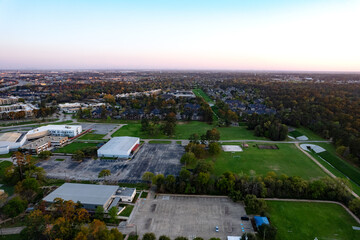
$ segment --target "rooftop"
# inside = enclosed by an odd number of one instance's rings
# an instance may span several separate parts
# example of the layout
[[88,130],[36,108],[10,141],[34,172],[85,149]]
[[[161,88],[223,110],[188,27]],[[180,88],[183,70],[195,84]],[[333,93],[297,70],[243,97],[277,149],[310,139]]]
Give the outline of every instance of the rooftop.
[[46,125],[48,126],[43,126],[29,131],[28,134],[32,134],[38,132],[40,132],[48,130],[75,130],[80,127],[82,126],[80,125]]
[[60,198],[67,201],[71,200],[75,203],[79,201],[83,204],[98,205],[103,205],[115,194],[119,187],[118,186],[108,185],[83,184],[74,183],[64,183],[64,184],[44,198],[43,200],[47,202],[53,202],[55,198]]
[[0,134],[0,141],[12,142],[16,142],[21,136],[22,135],[21,133],[13,132],[8,132],[6,133]]
[[139,139],[140,138],[134,137],[114,137],[104,145],[98,150],[99,152],[100,150],[101,154],[118,155],[128,155],[128,151],[136,144]]

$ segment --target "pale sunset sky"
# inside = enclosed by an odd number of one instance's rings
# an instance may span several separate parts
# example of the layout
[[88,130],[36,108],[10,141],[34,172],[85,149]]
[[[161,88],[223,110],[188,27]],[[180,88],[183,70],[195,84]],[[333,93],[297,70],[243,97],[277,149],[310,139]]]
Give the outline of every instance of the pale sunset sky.
[[250,70],[330,71],[360,71],[360,0],[203,0],[97,0],[0,0],[0,69],[153,69]]

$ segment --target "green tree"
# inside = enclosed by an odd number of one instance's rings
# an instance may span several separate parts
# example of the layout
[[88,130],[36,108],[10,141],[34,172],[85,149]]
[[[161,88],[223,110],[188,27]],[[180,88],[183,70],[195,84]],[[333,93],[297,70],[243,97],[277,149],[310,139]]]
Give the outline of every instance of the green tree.
[[171,193],[175,193],[176,191],[176,180],[174,176],[172,175],[168,175],[165,179],[165,187],[166,191],[167,191]]
[[275,240],[276,238],[277,230],[274,226],[265,224],[262,224],[262,225],[258,227],[258,235],[261,239],[268,240]]
[[261,199],[257,199],[257,197],[255,195],[249,194],[245,196],[245,200],[244,200],[246,208],[249,213],[253,213],[258,214],[266,210],[267,209],[267,205],[265,201],[266,200]]
[[94,218],[97,219],[101,220],[101,222],[104,218],[104,208],[101,206],[97,206],[96,210],[95,211]]
[[197,160],[194,153],[192,152],[185,152],[181,158],[180,161],[183,164],[185,164],[185,167],[191,165],[195,164]]
[[45,160],[49,159],[50,156],[52,156],[52,152],[50,151],[43,151],[39,153],[38,156],[40,160]]
[[188,238],[180,236],[178,237],[176,237],[175,240],[188,240]]
[[156,237],[154,233],[145,233],[143,236],[142,240],[156,240]]
[[103,171],[102,169],[98,175],[98,178],[104,178],[105,182],[106,181],[106,177],[111,175],[111,171],[108,169],[103,169]]
[[212,129],[207,131],[206,134],[206,140],[210,142],[219,141],[220,139],[220,135],[219,131],[215,128]]
[[349,202],[349,208],[353,213],[359,217],[360,217],[360,199],[356,198],[355,198]]
[[151,183],[154,177],[154,174],[151,172],[145,172],[142,177],[142,180],[147,182]]
[[80,161],[84,160],[85,156],[84,152],[80,150],[79,150],[75,151],[75,152],[72,157],[72,159],[76,161]]
[[221,147],[219,143],[215,142],[211,142],[208,147],[209,147],[209,154],[211,154],[213,156],[218,155],[221,151]]
[[167,236],[163,235],[159,237],[159,240],[172,240]]
[[113,206],[113,207],[109,209],[108,213],[110,217],[110,221],[114,223],[115,223],[117,215],[118,215],[118,208],[115,206]]
[[9,217],[13,217],[18,216],[18,215],[26,210],[28,204],[26,200],[23,200],[19,197],[15,197],[9,201],[3,208],[3,212]]

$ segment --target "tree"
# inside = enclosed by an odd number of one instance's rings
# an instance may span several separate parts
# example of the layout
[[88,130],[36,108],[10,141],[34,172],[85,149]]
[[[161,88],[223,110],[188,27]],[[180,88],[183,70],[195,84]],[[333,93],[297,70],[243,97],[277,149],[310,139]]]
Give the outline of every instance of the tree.
[[73,160],[78,161],[82,161],[85,157],[84,151],[83,153],[81,150],[77,150],[72,157]]
[[156,237],[154,233],[145,233],[143,236],[142,240],[156,240]]
[[83,225],[80,230],[76,235],[75,240],[104,240],[121,240],[123,239],[123,235],[115,228],[108,230],[106,224],[99,220],[95,219],[87,226]]
[[149,184],[150,186],[151,184],[151,183],[154,177],[154,174],[151,172],[145,172],[142,177],[142,180],[148,182]]
[[360,217],[360,199],[355,198],[349,202],[349,208],[353,213],[359,217]]
[[220,135],[219,131],[215,128],[212,129],[207,131],[206,134],[206,140],[210,142],[219,141],[220,139]]
[[19,181],[15,187],[15,192],[20,194],[20,195],[28,200],[31,200],[40,190],[40,185],[38,181],[34,178],[26,178],[20,182]]
[[188,240],[188,238],[180,236],[178,237],[176,237],[175,240]]
[[49,159],[50,156],[52,156],[52,152],[50,151],[43,151],[39,153],[38,156],[40,160],[45,160]]
[[180,161],[183,165],[184,163],[186,167],[187,166],[195,164],[197,160],[194,153],[192,152],[185,152],[181,158]]
[[94,218],[97,219],[101,220],[101,222],[104,218],[104,208],[101,206],[97,206],[97,209],[96,207]]
[[27,203],[28,204],[26,200],[23,200],[19,197],[15,197],[9,201],[3,208],[3,212],[9,217],[14,217],[25,211],[27,207]]
[[257,199],[257,197],[255,195],[249,194],[245,196],[245,200],[244,200],[247,211],[249,211],[249,213],[256,213],[258,214],[266,210],[267,206],[265,200],[261,199]]
[[208,150],[210,154],[214,156],[219,154],[221,151],[221,147],[219,143],[215,142],[211,142],[208,147],[209,147],[209,150]]
[[158,174],[153,178],[153,182],[155,185],[156,183],[157,189],[159,192],[164,192],[165,188],[164,184],[165,182],[165,178],[163,174]]
[[108,169],[103,169],[103,171],[102,169],[98,175],[98,178],[104,178],[105,182],[106,181],[106,177],[111,175],[111,171]]
[[110,221],[113,223],[115,223],[116,219],[116,217],[118,214],[118,208],[115,206],[113,206],[108,212],[108,213],[110,217]]
[[165,179],[165,187],[166,191],[167,191],[171,193],[175,193],[176,191],[176,180],[174,176],[172,175],[168,175]]
[[242,235],[241,240],[256,240],[256,236],[252,233],[246,233]]
[[172,240],[167,236],[163,235],[159,237],[159,240]]
[[261,239],[268,240],[275,240],[276,238],[277,230],[274,226],[266,224],[262,224],[262,225],[258,227],[258,235]]
[[113,95],[109,94],[105,94],[103,98],[104,98],[105,102],[111,104],[115,104],[116,103],[115,98]]

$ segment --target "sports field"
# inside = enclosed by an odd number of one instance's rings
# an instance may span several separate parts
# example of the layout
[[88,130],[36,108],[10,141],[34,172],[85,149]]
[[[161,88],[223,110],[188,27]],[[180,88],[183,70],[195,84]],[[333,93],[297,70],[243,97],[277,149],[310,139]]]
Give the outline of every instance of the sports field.
[[360,239],[360,231],[356,231],[352,229],[352,226],[360,226],[340,205],[329,203],[292,202],[276,201],[267,201],[268,209],[270,216],[270,221],[277,229],[277,240],[294,240],[313,239],[317,238],[318,240],[339,239]]
[[244,148],[242,152],[233,153],[229,152],[221,152],[220,155],[214,158],[212,157],[208,158],[209,162],[215,160],[214,165],[214,174],[219,175],[227,171],[231,171],[235,173],[244,173],[249,174],[254,172],[258,175],[265,175],[269,172],[272,171],[278,174],[285,174],[289,176],[299,176],[305,179],[312,179],[326,176],[326,174],[310,159],[292,144],[276,144],[280,148],[276,150],[270,149],[258,149],[255,143],[250,143],[248,148]]
[[[265,140],[266,138],[262,137],[258,137],[254,136],[253,131],[247,130],[246,126],[232,127],[217,127],[214,125],[210,125],[204,122],[198,121],[192,121],[188,122],[178,122],[176,126],[174,139],[188,139],[192,133],[197,133],[199,136],[206,133],[206,131],[211,129],[215,127],[219,131],[221,136],[221,140],[239,140],[250,139]],[[143,139],[166,139],[170,138],[162,134],[150,136],[141,131],[141,123],[133,123],[124,126],[115,132],[111,137],[120,136],[130,136],[139,137]]]
[[62,148],[57,149],[55,152],[56,153],[67,153],[72,154],[76,152],[77,150],[81,150],[88,147],[93,147],[98,145],[98,143],[90,143],[78,142],[74,142],[72,143],[71,143]]

